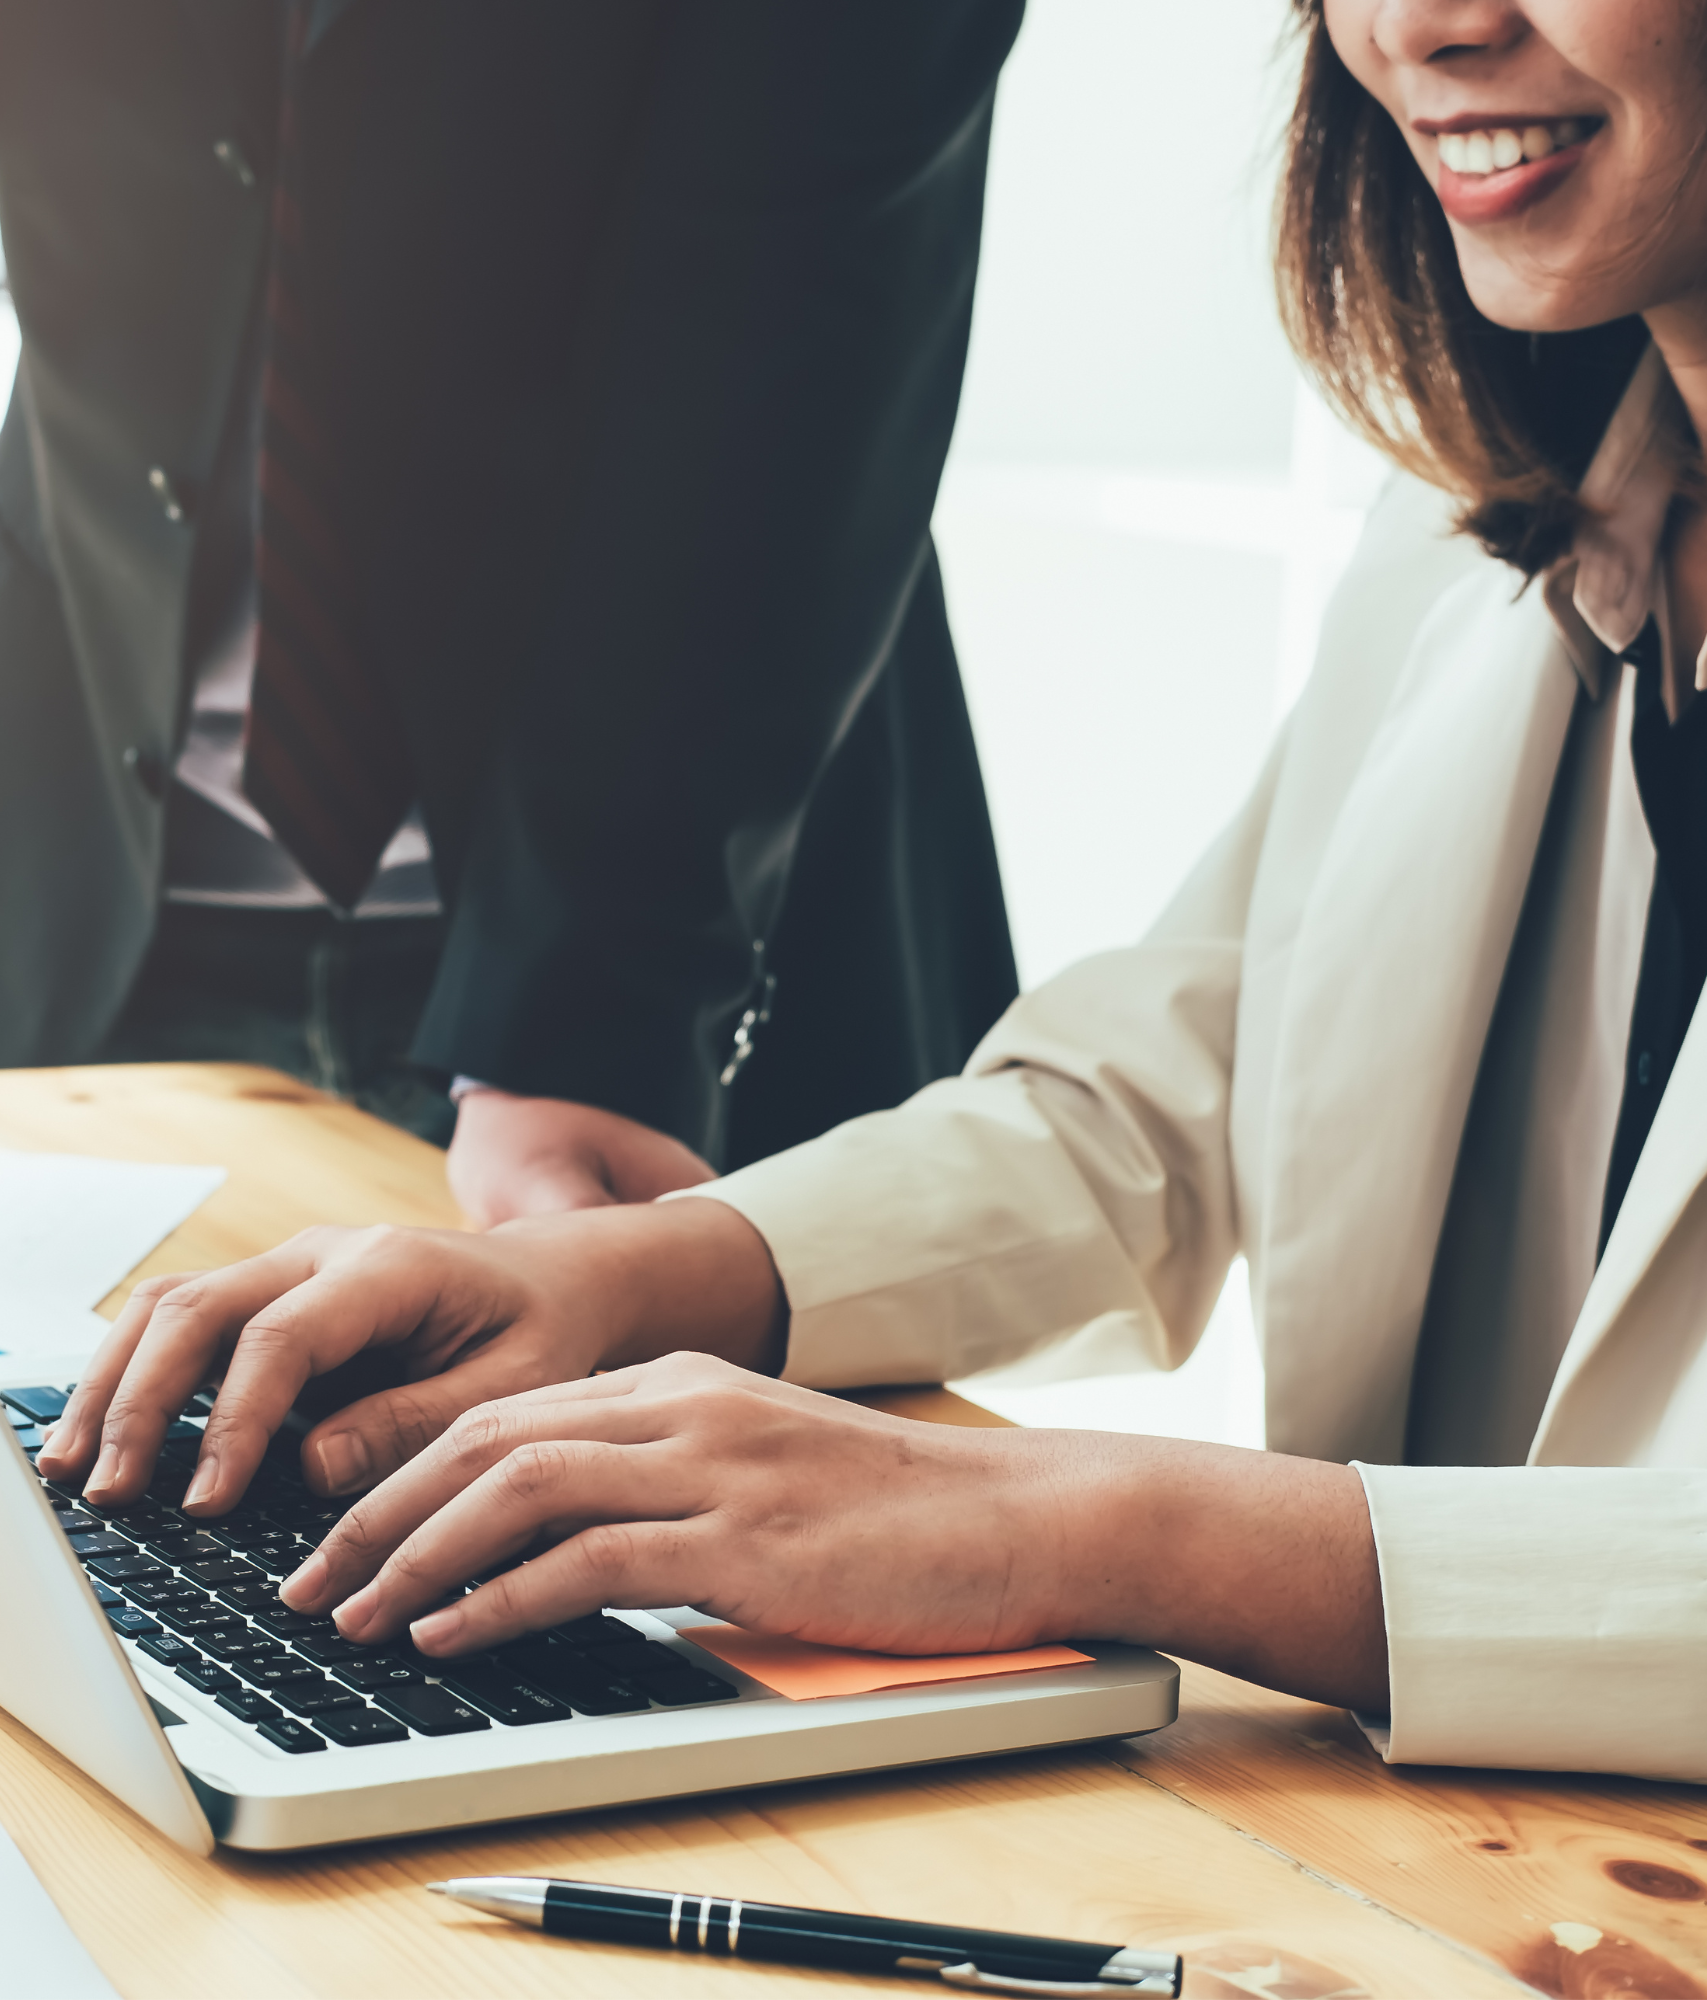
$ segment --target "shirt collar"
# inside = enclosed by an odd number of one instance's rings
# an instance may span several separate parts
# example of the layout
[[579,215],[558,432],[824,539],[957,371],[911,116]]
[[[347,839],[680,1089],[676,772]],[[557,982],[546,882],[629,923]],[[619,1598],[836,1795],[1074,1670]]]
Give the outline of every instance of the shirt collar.
[[[1599,699],[1608,658],[1626,652],[1652,614],[1667,628],[1662,556],[1665,524],[1675,489],[1677,458],[1672,446],[1687,419],[1659,350],[1650,343],[1624,393],[1578,492],[1589,511],[1569,553],[1546,573],[1542,591],[1574,666],[1590,696]],[[1707,666],[1705,645],[1696,678]]]

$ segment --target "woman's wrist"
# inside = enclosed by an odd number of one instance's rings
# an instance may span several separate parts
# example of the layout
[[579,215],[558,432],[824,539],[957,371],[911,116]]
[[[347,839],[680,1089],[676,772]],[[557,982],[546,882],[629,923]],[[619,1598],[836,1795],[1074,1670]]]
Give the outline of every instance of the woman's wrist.
[[1060,1594],[1052,1621],[1059,1632],[1144,1644],[1312,1699],[1379,1709],[1386,1701],[1386,1643],[1378,1566],[1362,1482],[1345,1466],[1187,1441],[1097,1434],[1062,1434],[1042,1477],[1060,1493]]
[[494,1233],[548,1237],[563,1311],[592,1314],[596,1327],[592,1368],[612,1371],[685,1348],[709,1353],[761,1374],[778,1374],[786,1356],[787,1307],[785,1294],[763,1237],[740,1213],[721,1201],[694,1199],[603,1208],[561,1217],[513,1223]]

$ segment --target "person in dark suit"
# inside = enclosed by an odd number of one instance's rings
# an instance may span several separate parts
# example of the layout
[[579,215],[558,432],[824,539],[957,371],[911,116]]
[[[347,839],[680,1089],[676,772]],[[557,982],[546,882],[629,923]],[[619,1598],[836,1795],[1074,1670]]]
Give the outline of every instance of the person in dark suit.
[[0,1063],[227,1055],[282,1063],[443,1141],[454,1118],[443,1085],[460,1078],[452,1183],[478,1218],[659,1192],[783,1147],[955,1069],[1016,989],[999,876],[928,524],[960,390],[975,274],[992,97],[1024,0],[59,0],[0,0],[0,223],[24,351],[0,446]]

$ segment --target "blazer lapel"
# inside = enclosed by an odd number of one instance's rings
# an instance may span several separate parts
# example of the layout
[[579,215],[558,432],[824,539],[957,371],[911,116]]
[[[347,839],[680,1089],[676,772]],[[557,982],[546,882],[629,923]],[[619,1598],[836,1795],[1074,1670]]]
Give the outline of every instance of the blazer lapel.
[[1698,1007],[1553,1385],[1530,1455],[1532,1463],[1576,1464],[1707,1463],[1707,1217],[1700,1213],[1707,1155],[1707,1006]]
[[1300,924],[1278,1032],[1255,1306],[1268,1358],[1269,1445],[1328,1459],[1401,1457],[1414,1347],[1465,1117],[1580,682],[1537,589],[1516,598],[1510,572],[1488,568],[1450,589],[1423,625],[1335,826]]

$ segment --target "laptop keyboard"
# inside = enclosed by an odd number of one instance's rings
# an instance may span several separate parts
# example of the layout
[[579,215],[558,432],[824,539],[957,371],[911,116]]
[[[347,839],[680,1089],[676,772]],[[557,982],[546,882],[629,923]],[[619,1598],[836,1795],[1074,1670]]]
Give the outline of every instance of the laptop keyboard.
[[[197,1458],[211,1393],[193,1399],[168,1433],[147,1495],[126,1508],[99,1508],[84,1502],[76,1488],[38,1478],[113,1628],[125,1641],[281,1752],[303,1754],[574,1719],[633,1715],[737,1698],[737,1689],[619,1618],[602,1612],[453,1663],[420,1654],[406,1638],[364,1648],[341,1638],[329,1617],[307,1618],[278,1599],[277,1584],[298,1567],[350,1504],[315,1497],[300,1478],[294,1442],[276,1440],[240,1505],[218,1521],[194,1520],[178,1511]],[[70,1389],[44,1386],[0,1391],[14,1434],[32,1462]]]

